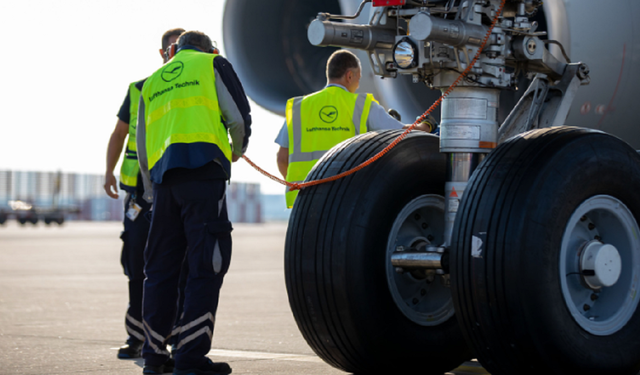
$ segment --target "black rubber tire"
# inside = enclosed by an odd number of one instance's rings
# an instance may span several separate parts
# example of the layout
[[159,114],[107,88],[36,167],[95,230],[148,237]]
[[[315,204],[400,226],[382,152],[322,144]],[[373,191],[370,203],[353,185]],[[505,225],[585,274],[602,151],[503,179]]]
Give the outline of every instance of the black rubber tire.
[[25,225],[27,222],[28,221],[27,218],[18,218],[17,220],[21,225]]
[[61,217],[56,220],[59,226],[62,226],[65,220],[63,217]]
[[46,217],[44,219],[44,223],[48,226],[52,223],[53,219]]
[[[351,176],[332,182],[301,190],[290,217],[285,250],[285,276],[290,305],[297,324],[308,344],[321,358],[334,367],[353,373],[424,374],[441,374],[454,368],[471,357],[454,315],[442,324],[430,327],[421,326],[407,319],[394,303],[387,284],[385,265],[386,244],[393,221],[404,206],[416,197],[426,194],[444,194],[446,158],[438,152],[439,138],[426,133],[413,132],[380,160]],[[348,140],[336,146],[323,157],[306,179],[314,180],[348,170],[373,156],[394,140],[402,131],[386,131],[377,133],[368,133]]]
[[[559,127],[531,131],[511,139],[497,148],[485,159],[474,173],[460,205],[453,231],[451,254],[451,276],[455,309],[465,336],[483,366],[494,375],[564,374],[619,375],[637,374],[640,369],[640,309],[633,311],[630,320],[621,330],[606,336],[590,334],[575,322],[563,296],[560,277],[559,255],[564,233],[569,219],[583,201],[602,194],[617,198],[628,207],[637,223],[640,216],[640,158],[635,151],[621,140],[601,132],[569,127]],[[482,246],[472,253],[472,235],[482,240]]]

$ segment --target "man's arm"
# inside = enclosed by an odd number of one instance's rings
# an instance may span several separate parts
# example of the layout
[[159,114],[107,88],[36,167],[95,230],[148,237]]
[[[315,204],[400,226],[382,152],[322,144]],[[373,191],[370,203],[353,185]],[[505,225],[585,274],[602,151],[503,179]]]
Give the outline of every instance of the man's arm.
[[[370,109],[369,117],[367,121],[368,130],[372,131],[394,129],[407,129],[411,124],[405,125],[390,116],[386,110],[379,104],[375,102],[372,102]],[[422,123],[418,125],[413,129],[427,132],[431,132],[431,128],[428,124]]]
[[145,103],[141,94],[139,101],[138,113],[136,131],[136,143],[138,160],[144,187],[144,193],[143,198],[148,202],[152,202],[153,198],[153,191],[148,164],[146,148],[146,130],[145,107]]
[[117,123],[108,143],[106,162],[106,169],[104,181],[104,189],[108,196],[114,199],[119,199],[117,184],[117,181],[113,173],[116,165],[122,152],[124,143],[129,131],[129,124],[119,119],[118,119]]
[[278,151],[277,154],[277,160],[278,168],[280,172],[285,180],[287,175],[288,165],[289,149],[281,146]]
[[251,123],[250,106],[241,83],[238,78],[230,63],[221,56],[217,56],[214,60],[214,70],[216,81],[216,90],[221,111],[224,122],[228,129],[232,140],[233,147],[234,161],[244,154],[248,146],[248,141],[251,134]]
[[284,179],[286,179],[287,171],[288,167],[289,145],[288,130],[286,121],[285,121],[278,134],[274,142],[280,146],[280,147],[277,153],[277,162],[278,168]]
[[122,151],[125,140],[129,132],[130,112],[130,94],[128,88],[127,92],[117,115],[118,121],[109,141],[107,151],[106,169],[104,183],[104,189],[108,196],[115,199],[119,198],[116,178],[113,173],[114,170]]

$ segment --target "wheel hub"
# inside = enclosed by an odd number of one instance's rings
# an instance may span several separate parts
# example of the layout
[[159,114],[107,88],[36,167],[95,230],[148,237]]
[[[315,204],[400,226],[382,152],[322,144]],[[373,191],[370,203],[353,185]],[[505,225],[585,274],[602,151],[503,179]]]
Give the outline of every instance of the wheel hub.
[[[436,195],[422,195],[407,203],[396,217],[390,231],[387,246],[386,271],[389,291],[397,307],[408,319],[421,326],[436,326],[446,321],[454,315],[453,302],[451,298],[450,283],[448,276],[439,274],[440,270],[417,267],[409,267],[407,273],[404,268],[394,266],[394,254],[397,261],[412,261],[412,255],[434,255],[433,261],[437,264],[442,254],[425,251],[431,244],[444,242],[444,197]],[[425,261],[421,258],[414,260]]]
[[640,230],[631,210],[617,198],[607,195],[597,195],[583,201],[576,209],[567,222],[559,255],[559,267],[562,292],[567,306],[576,323],[589,333],[600,336],[608,336],[623,329],[633,316],[637,308],[640,300],[637,296],[640,286]]
[[622,271],[622,264],[620,255],[615,246],[608,244],[604,244],[599,241],[595,240],[586,244],[580,258],[580,263],[584,282],[592,289],[597,290],[603,287],[612,287],[618,280]]

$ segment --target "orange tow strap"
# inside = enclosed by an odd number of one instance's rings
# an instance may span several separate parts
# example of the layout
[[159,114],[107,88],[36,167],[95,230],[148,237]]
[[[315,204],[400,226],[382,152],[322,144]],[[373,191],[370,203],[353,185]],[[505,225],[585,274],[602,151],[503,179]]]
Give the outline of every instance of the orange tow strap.
[[496,24],[505,4],[506,0],[502,0],[490,27],[481,44],[479,49],[469,65],[467,67],[454,82],[432,105],[428,110],[390,144],[373,157],[357,166],[349,170],[333,176],[317,180],[300,183],[294,183],[288,182],[268,173],[259,167],[254,163],[245,155],[242,156],[248,163],[261,173],[271,179],[289,187],[289,191],[299,190],[308,187],[328,182],[334,181],[352,174],[362,169],[376,161],[387,153],[401,141],[420,123],[434,110],[439,106],[444,98],[450,94],[459,83],[469,72],[473,68],[486,44],[491,35],[492,31]]

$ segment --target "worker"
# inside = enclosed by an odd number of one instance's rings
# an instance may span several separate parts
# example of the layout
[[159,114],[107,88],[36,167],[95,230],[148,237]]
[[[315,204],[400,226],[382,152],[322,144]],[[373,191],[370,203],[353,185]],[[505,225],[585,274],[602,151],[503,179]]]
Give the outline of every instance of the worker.
[[[143,255],[149,230],[149,220],[145,217],[149,211],[151,205],[142,199],[143,188],[140,178],[136,149],[136,122],[140,92],[135,82],[130,84],[124,101],[119,111],[117,123],[108,143],[106,169],[104,184],[104,188],[108,196],[115,199],[119,198],[117,182],[113,172],[123,148],[126,137],[129,136],[120,172],[120,188],[126,192],[125,202],[124,229],[121,235],[123,243],[121,261],[125,274],[128,278],[129,303],[125,319],[125,326],[128,337],[124,346],[119,348],[117,356],[122,359],[139,358],[144,339],[144,332],[142,326],[142,306],[144,271],[144,262]],[[164,52],[168,46],[175,42],[184,29],[177,28],[166,31],[162,37],[160,53],[165,63],[167,60]]]
[[[228,219],[224,183],[231,177],[231,163],[238,160],[245,152],[251,132],[250,107],[243,88],[230,63],[215,51],[210,38],[202,32],[188,30],[178,38],[176,55],[163,67],[150,76],[144,84],[139,108],[137,141],[140,166],[145,186],[145,200],[153,199],[154,205],[148,243],[145,252],[145,272],[143,316],[146,338],[142,352],[144,363],[143,373],[159,373],[171,366],[166,344],[172,335],[177,336],[174,374],[228,374],[232,371],[227,363],[214,363],[205,355],[210,351],[220,288],[230,263],[232,226]],[[172,330],[176,312],[177,286],[181,261],[185,254],[189,267],[184,303],[182,325]]]
[[[371,94],[356,94],[361,78],[361,63],[357,56],[348,50],[338,50],[329,57],[326,68],[327,85],[323,90],[301,97],[295,97],[288,100],[285,113],[286,119],[275,141],[280,147],[277,154],[277,162],[279,171],[288,182],[302,182],[324,153],[339,143],[356,135],[370,131],[405,128],[409,125],[404,125],[387,113]],[[286,189],[286,208],[292,208],[299,191]],[[431,130],[424,123],[416,128],[425,131]]]

